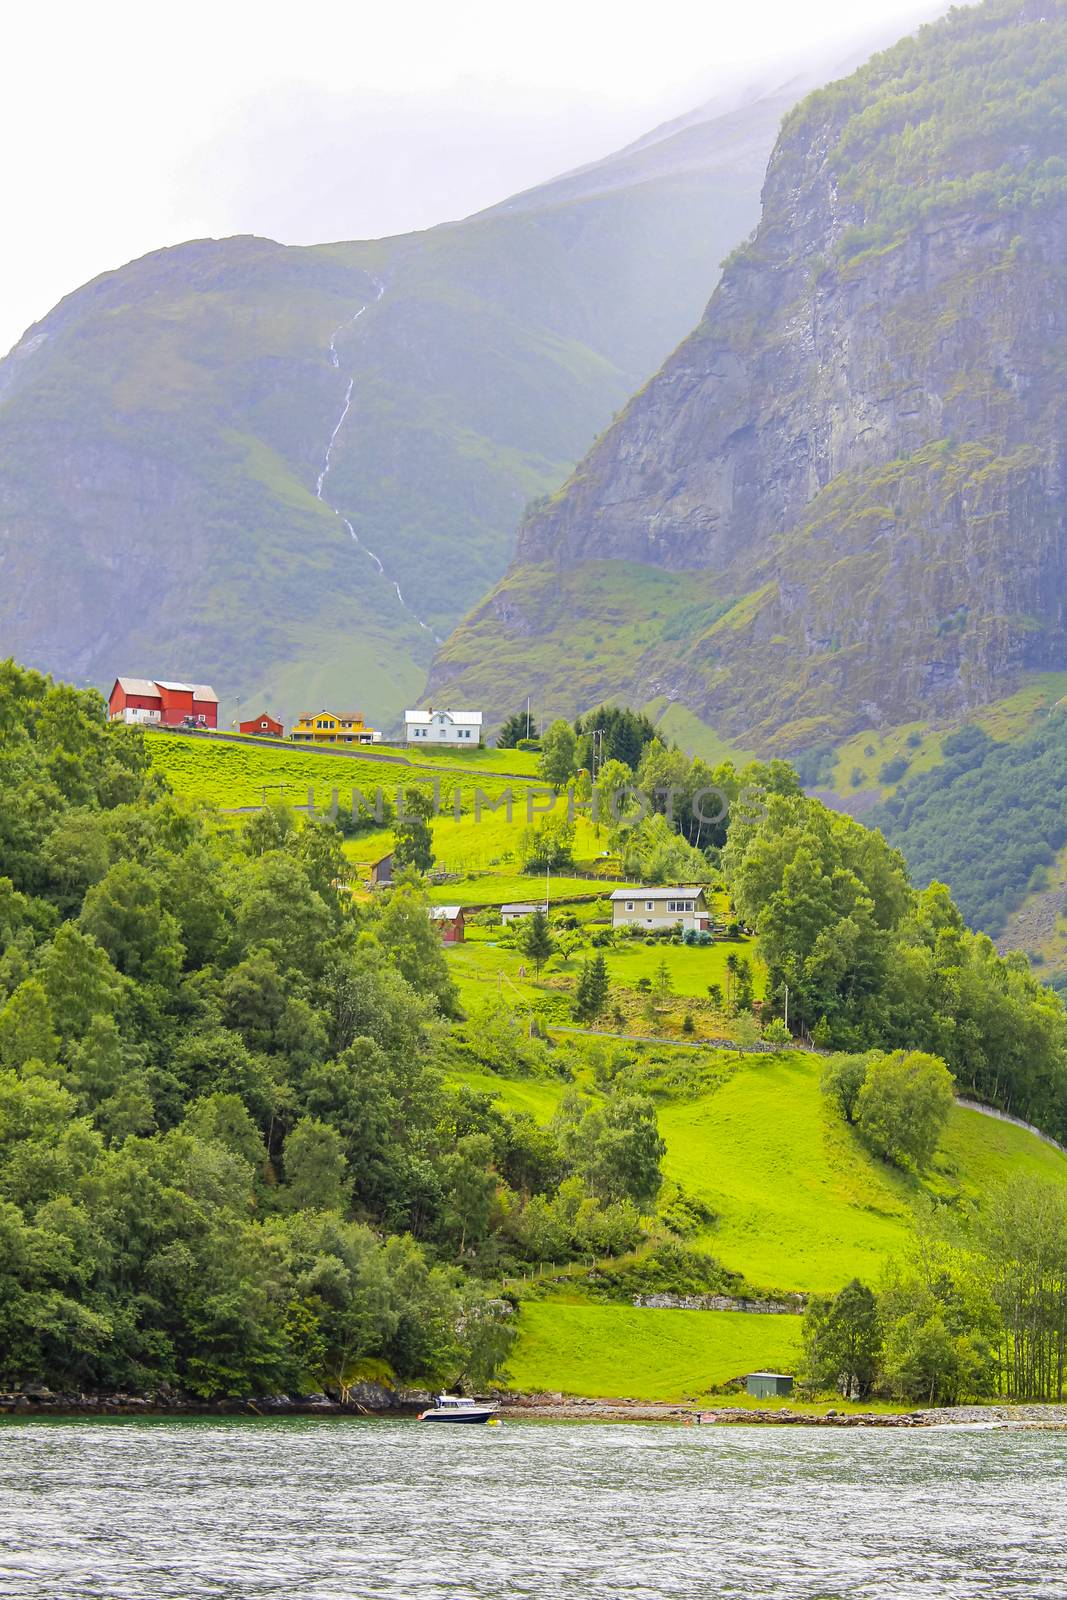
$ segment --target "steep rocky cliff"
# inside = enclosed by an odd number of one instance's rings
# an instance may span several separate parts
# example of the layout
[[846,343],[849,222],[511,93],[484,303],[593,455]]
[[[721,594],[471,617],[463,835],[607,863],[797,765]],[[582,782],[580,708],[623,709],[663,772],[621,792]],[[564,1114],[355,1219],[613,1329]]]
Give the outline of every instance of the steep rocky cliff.
[[1061,0],[992,0],[919,31],[847,79],[811,96],[786,120],[767,173],[759,229],[731,258],[701,324],[605,434],[560,493],[524,523],[512,572],[442,650],[434,670],[437,692],[479,695],[504,711],[527,678],[561,712],[604,694],[680,699],[715,728],[758,748],[796,751],[871,724],[959,713],[1008,691],[1025,671],[1067,664],[1064,374],[1067,367],[1067,10]]

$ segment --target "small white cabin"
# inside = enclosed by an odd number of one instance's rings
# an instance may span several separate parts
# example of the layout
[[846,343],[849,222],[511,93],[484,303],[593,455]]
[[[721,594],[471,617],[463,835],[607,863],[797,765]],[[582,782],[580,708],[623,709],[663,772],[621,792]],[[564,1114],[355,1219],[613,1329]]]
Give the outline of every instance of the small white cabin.
[[481,742],[483,715],[480,711],[455,711],[448,709],[431,709],[426,710],[410,709],[405,711],[405,739],[408,744],[476,746]]
[[614,891],[611,897],[613,927],[638,926],[654,930],[672,928],[680,924],[683,931],[707,931],[710,925],[710,914],[704,890],[700,887],[659,886],[626,888]]
[[533,914],[539,910],[547,914],[549,908],[548,901],[539,903],[507,903],[502,905],[500,909],[502,923],[507,924],[520,920]]

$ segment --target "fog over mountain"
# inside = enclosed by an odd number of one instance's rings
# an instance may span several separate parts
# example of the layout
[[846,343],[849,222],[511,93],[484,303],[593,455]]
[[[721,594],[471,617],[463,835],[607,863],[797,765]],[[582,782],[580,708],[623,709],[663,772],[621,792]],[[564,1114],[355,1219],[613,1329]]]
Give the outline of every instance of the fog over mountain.
[[[464,216],[621,146],[709,97],[753,96],[803,71],[811,56],[864,55],[854,9],[837,0],[821,0],[804,12],[772,0],[757,12],[671,0],[657,8],[654,31],[644,7],[591,0],[577,8],[552,0],[539,7],[537,28],[509,9],[473,0],[445,8],[414,0],[383,9],[312,0],[296,14],[280,4],[214,6],[191,0],[177,21],[168,10],[108,0],[90,10],[65,9],[58,29],[52,9],[23,7],[7,20],[0,100],[0,134],[8,151],[3,209],[7,248],[0,266],[0,354],[76,285],[154,249],[196,237],[256,233],[294,244],[399,234]],[[860,24],[875,47],[910,26],[918,8],[904,0],[875,0]]]

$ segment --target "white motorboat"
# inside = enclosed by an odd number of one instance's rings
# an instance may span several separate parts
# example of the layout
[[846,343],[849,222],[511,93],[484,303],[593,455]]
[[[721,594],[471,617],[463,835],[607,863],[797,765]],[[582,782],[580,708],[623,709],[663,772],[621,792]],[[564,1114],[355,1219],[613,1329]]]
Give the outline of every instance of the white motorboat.
[[419,1414],[418,1420],[428,1422],[471,1423],[488,1423],[496,1411],[496,1406],[489,1404],[481,1404],[470,1398],[445,1394],[441,1394],[436,1397],[435,1404]]

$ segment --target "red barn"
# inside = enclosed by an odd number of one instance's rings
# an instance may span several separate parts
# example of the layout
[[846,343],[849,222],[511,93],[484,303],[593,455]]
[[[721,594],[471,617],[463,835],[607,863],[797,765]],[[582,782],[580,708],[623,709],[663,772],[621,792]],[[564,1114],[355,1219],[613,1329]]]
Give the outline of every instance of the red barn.
[[242,734],[266,736],[282,739],[284,730],[282,722],[265,713],[258,717],[239,723],[239,730]]
[[465,932],[465,919],[461,906],[438,906],[429,908],[429,917],[440,935],[443,943],[448,944],[464,942]]
[[116,680],[109,698],[109,715],[112,720],[121,720],[128,723],[175,727],[191,721],[197,725],[217,729],[218,700],[211,686],[121,677]]

